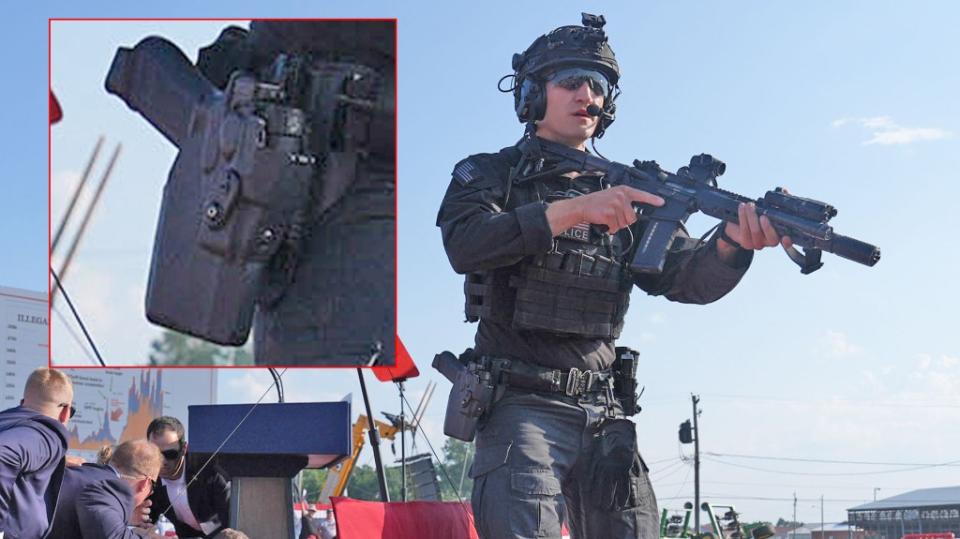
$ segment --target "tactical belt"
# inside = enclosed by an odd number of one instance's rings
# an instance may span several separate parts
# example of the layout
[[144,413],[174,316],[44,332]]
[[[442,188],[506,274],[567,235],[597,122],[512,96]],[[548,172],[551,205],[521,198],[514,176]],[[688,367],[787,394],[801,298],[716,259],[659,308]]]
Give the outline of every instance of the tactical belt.
[[493,362],[504,362],[501,373],[500,381],[510,387],[538,391],[561,393],[571,397],[578,397],[585,394],[593,393],[607,390],[614,375],[611,369],[599,371],[583,370],[572,368],[568,370],[552,369],[541,367],[517,360],[493,360]]

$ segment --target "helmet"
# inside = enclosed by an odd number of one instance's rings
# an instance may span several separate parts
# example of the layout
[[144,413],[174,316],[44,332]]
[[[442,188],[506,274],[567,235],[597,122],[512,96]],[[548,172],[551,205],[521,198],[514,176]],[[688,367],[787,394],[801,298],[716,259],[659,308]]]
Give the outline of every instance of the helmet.
[[607,41],[607,37],[602,28],[606,22],[604,17],[582,13],[582,26],[563,26],[537,38],[523,53],[514,54],[512,63],[514,80],[513,91],[515,108],[519,121],[523,123],[532,123],[542,119],[546,111],[546,75],[556,68],[574,66],[597,70],[605,76],[610,84],[609,94],[605,96],[602,114],[594,136],[598,138],[602,136],[606,128],[614,121],[615,107],[614,101],[619,93],[618,83],[620,72],[615,56]]

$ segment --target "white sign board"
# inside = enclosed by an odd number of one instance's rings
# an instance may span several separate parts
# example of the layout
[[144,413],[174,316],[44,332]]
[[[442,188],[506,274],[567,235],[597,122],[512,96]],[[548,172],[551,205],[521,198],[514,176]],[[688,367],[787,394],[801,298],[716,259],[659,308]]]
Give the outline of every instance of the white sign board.
[[0,409],[6,409],[18,405],[22,395],[24,380],[35,368],[48,365],[48,343],[47,294],[0,286],[0,367]]

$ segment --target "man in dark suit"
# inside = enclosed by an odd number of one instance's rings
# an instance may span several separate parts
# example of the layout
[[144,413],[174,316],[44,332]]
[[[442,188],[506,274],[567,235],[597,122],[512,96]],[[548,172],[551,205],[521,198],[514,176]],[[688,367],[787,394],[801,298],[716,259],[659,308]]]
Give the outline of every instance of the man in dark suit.
[[115,448],[107,464],[85,464],[79,467],[66,468],[60,494],[60,500],[48,539],[134,539],[140,537],[160,537],[152,533],[133,527],[139,523],[140,514],[134,509],[144,503],[153,490],[161,466],[161,456],[157,447],[145,440],[135,440],[122,443]]
[[160,482],[151,497],[150,520],[156,522],[162,513],[173,524],[178,537],[182,539],[197,538],[210,539],[229,524],[230,482],[211,464],[201,469],[203,462],[190,458],[183,425],[178,419],[168,416],[163,416],[153,420],[147,428],[147,438],[160,448],[163,458],[163,464],[160,471]]
[[20,406],[0,412],[0,535],[6,539],[30,539],[43,537],[47,530],[55,509],[65,464],[64,454],[67,448],[67,433],[65,425],[74,414],[72,383],[66,375],[54,369],[38,368],[28,377]]

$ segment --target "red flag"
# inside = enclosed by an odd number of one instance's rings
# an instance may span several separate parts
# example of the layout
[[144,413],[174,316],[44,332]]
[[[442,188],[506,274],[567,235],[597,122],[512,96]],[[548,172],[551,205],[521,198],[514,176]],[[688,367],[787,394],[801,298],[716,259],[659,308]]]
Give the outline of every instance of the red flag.
[[51,124],[59,122],[63,117],[62,110],[55,96],[51,89],[49,92],[49,123]]
[[396,358],[396,362],[394,366],[390,367],[374,367],[371,369],[379,381],[389,382],[399,380],[403,380],[419,376],[419,371],[414,363],[412,358],[403,344],[398,335],[395,339]]

